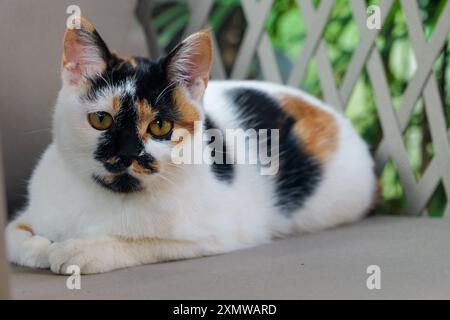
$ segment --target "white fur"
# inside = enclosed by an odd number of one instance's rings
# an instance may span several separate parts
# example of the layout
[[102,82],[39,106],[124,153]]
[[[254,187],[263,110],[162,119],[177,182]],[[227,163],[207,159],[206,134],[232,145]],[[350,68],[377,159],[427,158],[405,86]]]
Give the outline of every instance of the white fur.
[[[133,194],[121,195],[110,192],[92,181],[91,174],[106,171],[92,157],[99,133],[90,127],[86,120],[86,113],[92,111],[92,106],[83,105],[73,87],[64,86],[58,98],[54,120],[54,141],[45,152],[34,172],[29,185],[29,205],[7,226],[7,241],[10,261],[25,266],[51,269],[58,273],[64,273],[69,265],[80,265],[82,273],[96,273],[135,265],[221,253],[260,244],[279,236],[319,230],[354,221],[362,217],[373,201],[375,182],[373,164],[366,146],[345,118],[319,101],[297,90],[267,83],[230,81],[226,82],[210,82],[204,97],[204,109],[220,127],[227,128],[237,127],[235,115],[224,93],[226,88],[248,86],[271,93],[286,92],[302,97],[333,115],[339,126],[338,151],[325,168],[324,178],[316,191],[290,220],[272,205],[275,199],[274,184],[270,178],[261,176],[256,166],[237,165],[232,187],[215,179],[207,166],[170,165],[170,147],[158,142],[150,142],[144,147],[162,163],[161,172],[144,179],[145,191]],[[17,228],[17,223],[27,223],[33,228],[35,235]],[[104,92],[104,102],[94,108],[108,110],[108,93]],[[113,90],[132,90],[132,84],[127,84],[120,88],[109,88]]]

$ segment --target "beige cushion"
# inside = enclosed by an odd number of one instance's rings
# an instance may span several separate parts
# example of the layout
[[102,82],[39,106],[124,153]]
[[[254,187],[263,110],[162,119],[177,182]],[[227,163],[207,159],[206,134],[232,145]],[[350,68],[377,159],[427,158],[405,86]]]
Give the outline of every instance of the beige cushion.
[[[67,277],[54,275],[47,271],[37,271],[25,269],[15,269],[11,280],[13,297],[21,299],[102,299],[275,299],[450,299],[450,257],[449,253],[450,235],[450,219],[435,219],[375,217],[350,226],[306,236],[277,241],[270,244],[218,256],[136,267],[98,275],[81,276],[81,290],[67,290],[66,285]],[[369,290],[365,284],[369,276],[366,272],[368,265],[378,265],[381,270],[381,290]]]
[[[50,133],[52,110],[60,85],[59,71],[61,56],[61,45],[67,17],[66,8],[75,1],[31,0],[21,0],[19,1],[0,1],[0,39],[1,43],[0,58],[0,126],[3,137],[4,157],[7,195],[10,212],[22,204],[25,198],[26,182],[39,156],[50,141]],[[146,55],[146,46],[142,32],[135,32],[138,28],[134,16],[135,1],[107,0],[81,0],[75,2],[81,7],[82,13],[92,21],[111,49],[115,49],[124,54]]]

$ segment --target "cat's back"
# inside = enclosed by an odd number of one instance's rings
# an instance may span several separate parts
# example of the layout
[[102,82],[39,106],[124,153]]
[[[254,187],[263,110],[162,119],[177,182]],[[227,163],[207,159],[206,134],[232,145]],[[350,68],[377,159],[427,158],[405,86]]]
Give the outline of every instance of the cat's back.
[[300,90],[291,87],[260,81],[211,81],[205,93],[204,104],[206,119],[209,123],[222,129],[238,128],[243,130],[254,129],[258,130],[265,129],[279,131],[281,144],[289,142],[289,146],[280,145],[280,147],[287,147],[291,150],[296,149],[309,155],[317,161],[323,163],[333,158],[339,146],[339,140],[342,133],[359,138],[348,120],[329,106],[312,96]]
[[305,230],[320,229],[321,220],[328,224],[338,224],[352,221],[360,217],[370,206],[374,199],[376,185],[372,159],[366,145],[353,128],[350,122],[337,111],[315,98],[295,88],[258,81],[211,81],[205,93],[204,104],[207,121],[222,130],[233,128],[248,130],[274,129],[278,131],[279,152],[271,156],[277,156],[278,172],[273,176],[267,177],[273,184],[273,201],[280,214],[288,218],[295,217],[298,221],[298,229]]
[[[210,81],[204,96],[204,106],[207,116],[219,124],[224,124],[227,128],[234,127],[257,127],[278,128],[286,123],[280,123],[280,118],[291,119],[295,122],[306,119],[313,120],[332,125],[334,122],[343,120],[342,116],[331,107],[325,104],[318,99],[298,89],[278,84],[260,81],[248,80],[225,80],[223,81]],[[309,124],[305,120],[302,126],[306,130],[305,126]]]

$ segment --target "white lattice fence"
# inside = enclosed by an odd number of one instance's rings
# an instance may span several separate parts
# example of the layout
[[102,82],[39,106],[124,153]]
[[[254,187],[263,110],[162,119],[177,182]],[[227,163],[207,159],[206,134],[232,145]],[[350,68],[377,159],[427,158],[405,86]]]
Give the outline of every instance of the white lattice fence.
[[[293,66],[287,80],[283,81],[273,48],[265,27],[267,17],[273,5],[274,0],[242,0],[242,10],[248,24],[229,78],[242,79],[247,77],[252,61],[256,55],[260,63],[262,76],[266,80],[296,87],[300,86],[306,74],[309,63],[313,58],[316,63],[324,99],[339,110],[344,111],[349,102],[355,87],[364,70],[366,70],[372,86],[383,134],[383,138],[375,153],[379,172],[391,158],[395,164],[406,196],[406,213],[410,215],[420,215],[424,210],[437,185],[441,182],[445,189],[448,199],[450,194],[450,155],[449,134],[444,116],[443,105],[433,67],[447,41],[450,28],[450,3],[447,3],[435,27],[431,38],[427,41],[425,37],[419,8],[416,0],[401,0],[400,4],[404,14],[411,43],[417,63],[417,69],[409,81],[397,112],[394,108],[381,55],[375,44],[380,31],[367,29],[367,5],[365,0],[349,0],[353,18],[357,26],[360,37],[359,43],[353,54],[340,86],[336,85],[334,72],[327,50],[323,35],[336,0],[322,0],[316,9],[311,0],[296,0],[308,32],[301,51]],[[403,132],[407,126],[419,98],[423,98],[435,154],[420,180],[416,181],[403,139]],[[191,14],[188,25],[184,31],[185,36],[207,25],[215,0],[192,0],[186,2]],[[137,8],[137,14],[146,32],[150,54],[155,57],[163,53],[156,40],[157,36],[150,20],[152,10],[157,2],[149,0],[141,0]],[[213,78],[220,79],[227,77],[215,37],[216,57],[213,70]],[[394,0],[380,0],[381,18],[383,23],[393,6]],[[446,204],[445,215],[450,217],[450,205]]]

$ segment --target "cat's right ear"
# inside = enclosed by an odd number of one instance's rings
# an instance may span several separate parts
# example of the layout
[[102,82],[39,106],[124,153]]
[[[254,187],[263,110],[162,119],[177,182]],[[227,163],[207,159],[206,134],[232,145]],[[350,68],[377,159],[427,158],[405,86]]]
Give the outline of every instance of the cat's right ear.
[[103,40],[97,32],[92,24],[85,18],[81,16],[80,28],[66,29],[63,44],[64,51],[62,61],[62,75],[64,83],[73,86],[77,86],[86,78],[94,78],[105,70],[108,62],[111,57],[111,53]]

